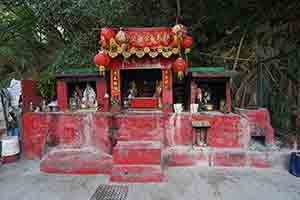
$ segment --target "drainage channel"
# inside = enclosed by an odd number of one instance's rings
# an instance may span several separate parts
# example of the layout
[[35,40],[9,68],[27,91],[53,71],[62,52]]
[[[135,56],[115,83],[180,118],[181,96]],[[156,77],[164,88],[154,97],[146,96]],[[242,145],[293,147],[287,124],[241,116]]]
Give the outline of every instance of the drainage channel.
[[108,185],[100,185],[97,189],[96,191],[90,199],[91,200],[127,200],[128,192],[128,186],[109,185]]

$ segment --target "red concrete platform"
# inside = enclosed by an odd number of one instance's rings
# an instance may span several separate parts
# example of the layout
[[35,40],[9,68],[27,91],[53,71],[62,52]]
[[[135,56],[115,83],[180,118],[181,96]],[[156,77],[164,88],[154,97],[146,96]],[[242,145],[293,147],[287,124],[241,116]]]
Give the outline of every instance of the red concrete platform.
[[40,170],[44,172],[51,173],[79,174],[110,174],[113,165],[111,156],[107,154],[97,150],[91,149],[60,149],[56,150],[53,150],[44,156],[40,164]]
[[160,165],[114,165],[111,176],[110,181],[115,182],[140,182],[138,183],[145,182],[162,182],[164,178],[162,169]]
[[12,155],[14,156],[10,156],[2,157],[2,162],[3,164],[7,164],[16,162],[19,158],[19,155]]
[[124,164],[125,165],[131,164],[144,165],[160,165],[161,161],[161,142],[155,141],[132,141],[128,142],[120,141],[114,149],[113,152],[113,158],[114,164],[120,165]]
[[186,166],[192,166],[199,165],[203,166],[220,167],[242,167],[265,168],[270,168],[274,165],[274,160],[276,160],[276,153],[270,152],[265,152],[251,151],[242,149],[226,148],[228,149],[210,148],[198,148],[200,147],[193,148],[186,146],[178,146],[176,147],[168,148],[163,151],[163,157],[165,165],[169,167]]
[[225,151],[218,150],[218,151],[210,153],[210,166],[212,166],[219,167],[217,166],[226,167],[243,167],[247,166],[247,155],[245,151],[234,150],[230,151]]
[[203,148],[188,146],[176,146],[178,147],[174,147],[166,149],[163,153],[165,162],[169,167],[184,166],[192,166],[194,165],[209,166],[209,152],[208,148]]

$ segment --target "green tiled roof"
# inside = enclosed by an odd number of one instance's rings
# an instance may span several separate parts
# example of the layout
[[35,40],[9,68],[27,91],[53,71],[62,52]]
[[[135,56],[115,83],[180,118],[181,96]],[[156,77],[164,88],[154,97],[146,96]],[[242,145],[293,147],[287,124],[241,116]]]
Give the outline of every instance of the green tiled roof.
[[192,66],[189,68],[189,72],[207,73],[223,73],[225,72],[225,68],[223,67],[212,67],[196,66]]
[[67,74],[74,74],[91,73],[98,73],[98,69],[94,66],[72,66],[68,67],[63,67],[59,69],[58,73]]

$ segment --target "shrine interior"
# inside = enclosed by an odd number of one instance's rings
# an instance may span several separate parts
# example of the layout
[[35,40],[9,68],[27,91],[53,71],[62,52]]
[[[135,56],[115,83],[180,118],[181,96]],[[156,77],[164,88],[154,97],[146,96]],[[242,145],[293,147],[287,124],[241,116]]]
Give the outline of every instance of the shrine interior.
[[209,103],[213,105],[213,110],[220,110],[220,105],[222,101],[225,102],[226,100],[226,80],[220,79],[203,79],[195,81],[197,85],[198,88],[201,88],[203,94],[208,93],[210,93],[211,97],[210,97],[211,99]]
[[157,83],[162,80],[162,76],[161,71],[160,69],[136,69],[132,70],[121,70],[121,83],[122,91],[121,91],[123,99],[128,97],[129,93],[130,83],[135,83],[136,85],[137,93],[136,97],[153,97],[155,94],[155,90],[157,86]]
[[76,93],[76,88],[80,89],[80,92],[83,93],[88,84],[91,86],[94,91],[96,91],[96,81],[82,81],[84,82],[72,81],[74,82],[69,82],[67,88],[68,86],[68,97],[69,99],[73,97],[74,97],[75,91]]

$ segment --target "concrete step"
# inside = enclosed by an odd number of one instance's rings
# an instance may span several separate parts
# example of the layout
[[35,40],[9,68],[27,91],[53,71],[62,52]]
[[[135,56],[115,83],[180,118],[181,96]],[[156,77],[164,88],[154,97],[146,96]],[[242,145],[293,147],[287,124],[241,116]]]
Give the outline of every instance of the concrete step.
[[138,183],[145,182],[162,182],[164,177],[162,169],[160,165],[114,165],[113,167],[111,176],[110,181],[115,182],[134,182]]
[[77,148],[79,149],[57,149],[53,150],[44,156],[40,164],[40,170],[47,173],[54,173],[75,174],[110,174],[113,164],[111,155],[109,155],[98,150],[88,149],[83,149]]
[[209,152],[208,148],[204,147],[200,147],[182,146],[178,146],[176,147],[166,148],[163,152],[164,163],[168,166],[170,167],[179,166],[192,166],[196,165],[201,166],[209,166]]
[[160,165],[161,163],[161,149],[162,147],[161,142],[155,141],[133,141],[127,142],[123,141],[119,141],[116,147],[114,148],[113,153],[113,160],[114,164],[119,165]]

